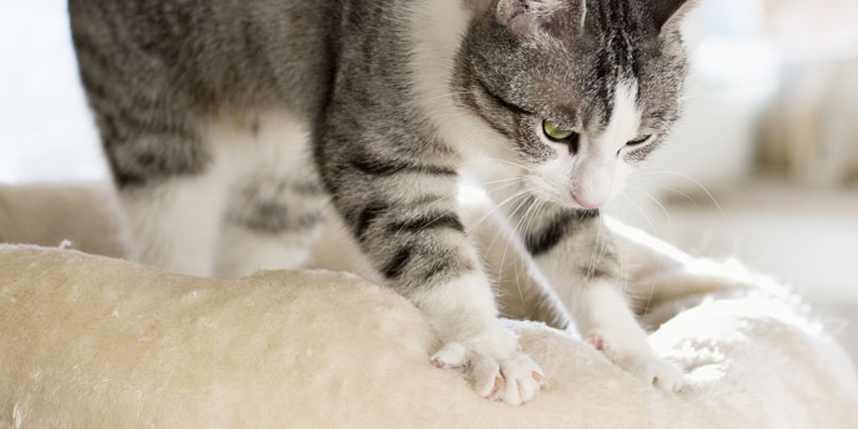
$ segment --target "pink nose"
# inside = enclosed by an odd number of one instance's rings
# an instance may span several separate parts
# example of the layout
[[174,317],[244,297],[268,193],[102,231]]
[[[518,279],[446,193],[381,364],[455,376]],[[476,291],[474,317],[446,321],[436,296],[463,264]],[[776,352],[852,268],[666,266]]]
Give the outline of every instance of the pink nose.
[[600,207],[605,204],[606,201],[603,199],[594,200],[590,200],[586,198],[582,198],[578,196],[573,193],[572,195],[577,204],[586,209],[595,209]]
[[582,207],[589,209],[597,208],[605,204],[608,200],[611,193],[614,167],[613,164],[601,162],[597,159],[589,162],[582,161],[573,172],[574,179],[570,190],[574,200]]

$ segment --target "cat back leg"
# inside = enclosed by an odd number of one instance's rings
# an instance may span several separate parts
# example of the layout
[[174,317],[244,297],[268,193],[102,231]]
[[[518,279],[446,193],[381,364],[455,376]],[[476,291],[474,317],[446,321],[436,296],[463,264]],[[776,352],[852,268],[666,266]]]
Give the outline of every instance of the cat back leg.
[[139,262],[173,272],[207,276],[213,273],[213,258],[224,197],[224,182],[212,164],[208,148],[191,126],[183,130],[154,126],[151,119],[144,128],[111,116],[101,115],[101,121],[109,124],[102,127],[106,149],[118,190],[121,207],[131,235],[132,257]]
[[215,275],[224,278],[240,278],[262,269],[292,269],[306,266],[310,261],[313,244],[325,219],[325,208],[328,202],[327,195],[319,182],[308,145],[307,127],[301,119],[287,111],[271,111],[261,113],[251,112],[223,115],[209,129],[210,140],[220,148],[221,155],[235,172],[235,179],[229,186],[217,249]]
[[263,176],[250,179],[232,189],[228,202],[228,208],[223,221],[218,249],[216,275],[222,278],[240,278],[262,269],[286,269],[304,267],[310,262],[311,250],[321,225],[325,219],[323,206],[326,201],[322,189],[314,182],[298,183],[280,180],[270,176]]

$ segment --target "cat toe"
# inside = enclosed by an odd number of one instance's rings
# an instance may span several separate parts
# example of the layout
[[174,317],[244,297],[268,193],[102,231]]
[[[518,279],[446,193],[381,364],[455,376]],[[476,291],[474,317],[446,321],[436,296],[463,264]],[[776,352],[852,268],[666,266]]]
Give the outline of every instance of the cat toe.
[[601,352],[611,361],[638,378],[662,390],[672,392],[680,390],[684,385],[684,376],[682,371],[674,365],[655,356],[649,346],[631,345],[627,342],[617,341],[619,336],[603,332],[595,332],[588,335],[585,340],[590,346]]
[[[488,385],[492,385],[489,394],[482,394],[487,398],[504,402],[511,405],[520,405],[531,400],[537,392],[546,387],[547,383],[542,369],[530,357],[523,353],[516,352],[512,358],[497,360],[484,356],[476,359],[483,362],[474,365],[474,370],[471,375],[473,384],[478,393],[484,393]],[[491,369],[496,369],[497,373],[491,373]]]
[[447,344],[432,356],[430,360],[433,366],[440,369],[448,369],[463,372],[467,370],[469,363],[466,349],[459,343],[452,342]]
[[684,385],[684,376],[680,369],[669,363],[654,356],[642,356],[628,359],[627,368],[632,374],[643,380],[664,391],[673,392],[680,390]]
[[547,380],[541,367],[537,364],[527,355],[521,352],[515,352],[509,357],[497,359],[486,354],[470,351],[460,344],[454,342],[444,346],[431,358],[431,362],[435,367],[455,370],[463,372],[477,394],[487,399],[495,401],[501,401],[511,405],[520,405],[532,399],[537,392],[548,387]]

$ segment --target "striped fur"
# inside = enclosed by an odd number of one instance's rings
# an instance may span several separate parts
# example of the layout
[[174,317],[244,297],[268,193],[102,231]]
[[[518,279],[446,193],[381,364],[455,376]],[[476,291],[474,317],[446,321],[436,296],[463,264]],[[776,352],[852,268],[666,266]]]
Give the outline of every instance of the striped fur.
[[[437,366],[471,367],[470,380],[479,394],[517,404],[530,399],[544,382],[541,368],[517,350],[515,338],[500,325],[490,285],[456,199],[459,182],[477,161],[499,160],[506,178],[518,181],[493,197],[513,203],[504,208],[515,232],[555,285],[619,282],[617,265],[595,208],[619,189],[627,168],[641,161],[661,142],[678,115],[685,65],[676,24],[684,0],[335,0],[184,0],[68,0],[82,79],[138,244],[138,260],[173,270],[228,277],[244,276],[256,269],[300,266],[329,205],[344,222],[383,280],[423,310],[445,344],[433,359]],[[541,130],[547,118],[576,130],[575,141],[549,141]],[[645,145],[626,145],[639,134],[654,135]]]

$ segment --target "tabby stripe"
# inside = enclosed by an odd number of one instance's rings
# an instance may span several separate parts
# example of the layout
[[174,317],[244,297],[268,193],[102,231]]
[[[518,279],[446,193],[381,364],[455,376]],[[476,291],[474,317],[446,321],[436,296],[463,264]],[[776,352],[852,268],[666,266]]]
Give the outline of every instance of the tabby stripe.
[[412,256],[412,250],[410,246],[401,248],[382,270],[384,276],[388,279],[396,279],[400,277]]
[[232,217],[229,219],[234,223],[247,227],[251,231],[267,234],[279,234],[292,231],[302,231],[310,229],[318,225],[324,221],[324,216],[317,213],[309,213],[297,216],[287,216],[287,209],[283,206],[280,212],[276,212],[274,208],[262,208],[263,211],[248,218]]
[[484,93],[485,93],[497,103],[514,112],[520,115],[533,115],[533,113],[523,108],[509,102],[492,92],[481,80],[477,78],[476,81],[480,86]]
[[435,175],[442,176],[457,176],[457,171],[451,168],[428,165],[420,165],[392,162],[386,162],[377,160],[358,159],[351,161],[350,165],[355,169],[367,175],[380,176],[391,176],[403,173],[414,173]]
[[445,213],[437,215],[426,215],[416,219],[412,219],[402,222],[393,223],[388,227],[389,231],[394,233],[403,232],[415,233],[428,229],[449,228],[460,232],[464,232],[464,228],[456,215],[449,213]]
[[646,159],[652,152],[660,146],[660,142],[651,142],[641,147],[637,148],[630,152],[625,156],[625,159],[631,161],[642,161]]
[[560,213],[554,217],[548,225],[537,231],[533,231],[527,236],[525,244],[532,255],[537,256],[548,252],[552,249],[571,231],[575,221],[589,220],[599,216],[599,210],[568,210]]
[[419,206],[427,204],[433,204],[450,197],[446,197],[442,195],[433,194],[429,194],[420,197],[414,200],[409,201],[408,204],[415,206]]
[[487,116],[483,110],[483,106],[479,103],[475,92],[469,91],[462,95],[462,102],[475,113],[489,126],[497,132],[507,138],[512,139],[512,137],[510,133],[496,124]]
[[506,130],[502,128],[496,124],[488,117],[484,114],[482,110],[477,107],[474,111],[481,119],[493,129],[500,134],[505,137],[509,139],[513,139],[513,136]]
[[422,283],[425,284],[433,283],[438,277],[449,277],[452,275],[459,275],[465,272],[474,270],[475,268],[470,261],[463,259],[454,251],[447,251],[433,256],[431,263],[428,267],[423,270]]
[[379,202],[375,202],[367,205],[360,213],[354,227],[356,237],[361,241],[365,240],[365,235],[367,230],[378,216],[388,211],[390,207],[387,204]]

